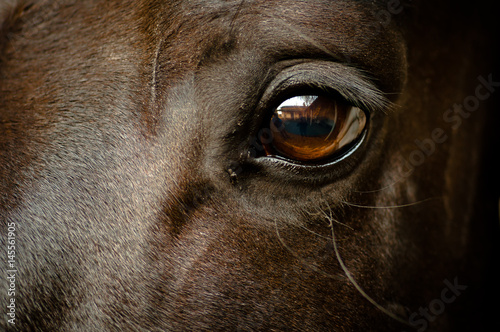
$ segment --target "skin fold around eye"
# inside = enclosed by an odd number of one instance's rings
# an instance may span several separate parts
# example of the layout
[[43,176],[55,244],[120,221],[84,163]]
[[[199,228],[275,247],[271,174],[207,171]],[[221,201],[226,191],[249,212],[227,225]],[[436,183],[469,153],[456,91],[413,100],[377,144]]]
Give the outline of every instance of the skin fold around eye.
[[304,95],[290,98],[281,103],[274,111],[269,123],[269,127],[273,136],[267,140],[270,143],[264,144],[266,156],[278,156],[302,162],[317,162],[332,158],[346,151],[362,134],[367,122],[366,114],[358,108],[328,96]]

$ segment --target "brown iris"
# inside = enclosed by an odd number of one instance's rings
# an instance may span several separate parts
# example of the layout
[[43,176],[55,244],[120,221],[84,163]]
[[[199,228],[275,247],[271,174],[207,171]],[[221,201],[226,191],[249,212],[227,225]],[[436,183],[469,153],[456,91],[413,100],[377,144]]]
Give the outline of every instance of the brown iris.
[[329,158],[346,150],[360,137],[366,125],[366,116],[364,112],[356,107],[327,96],[304,95],[287,99],[277,107],[270,121],[269,127],[273,134],[269,143],[264,144],[266,155],[271,156],[276,155],[295,160],[306,162],[314,162]]

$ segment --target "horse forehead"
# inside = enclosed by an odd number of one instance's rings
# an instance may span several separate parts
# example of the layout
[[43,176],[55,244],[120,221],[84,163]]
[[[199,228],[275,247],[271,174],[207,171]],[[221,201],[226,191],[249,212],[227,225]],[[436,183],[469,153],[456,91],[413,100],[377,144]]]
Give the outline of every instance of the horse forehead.
[[[169,52],[178,60],[169,64],[184,64],[181,58],[190,58],[184,62],[200,64],[201,59],[205,60],[231,46],[252,50],[253,57],[262,56],[264,61],[276,61],[283,58],[298,57],[320,57],[348,64],[366,71],[388,87],[390,93],[400,90],[405,79],[406,63],[406,45],[396,23],[403,15],[402,6],[396,10],[388,9],[386,2],[352,1],[247,1],[219,2],[215,1],[182,1],[176,6],[170,3],[163,3],[161,7],[140,15],[144,27],[159,27],[148,32],[156,37],[152,39],[156,45],[163,43],[169,46],[164,48],[164,52]],[[150,50],[156,46],[151,45]]]
[[248,39],[257,33],[259,39],[265,34],[273,36],[317,39],[327,47],[331,44],[338,44],[342,48],[348,48],[355,44],[385,41],[379,48],[385,48],[387,43],[395,38],[394,30],[396,19],[403,11],[403,7],[391,10],[385,2],[383,6],[379,2],[357,1],[281,1],[256,1],[248,2],[243,0],[227,2],[201,1],[181,1],[175,4],[168,2],[153,10],[148,6],[138,11],[144,27],[156,26],[155,32],[161,34],[167,32],[169,28],[174,29],[181,28],[185,34],[171,34],[170,38],[181,36],[188,38],[193,37],[193,27],[199,34],[210,35],[213,39],[218,33],[229,34],[236,34],[243,38]]

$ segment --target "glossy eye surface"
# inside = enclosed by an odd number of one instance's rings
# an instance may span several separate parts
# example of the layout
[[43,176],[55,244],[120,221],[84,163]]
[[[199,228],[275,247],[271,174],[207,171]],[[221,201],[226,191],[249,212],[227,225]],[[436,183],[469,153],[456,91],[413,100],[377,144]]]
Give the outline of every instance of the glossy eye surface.
[[328,96],[314,95],[303,95],[290,98],[281,103],[275,110],[270,120],[269,127],[272,133],[270,138],[263,141],[266,156],[278,156],[301,162],[317,162],[338,156],[347,151],[359,140],[366,126],[367,120],[366,114],[362,110],[347,103]]

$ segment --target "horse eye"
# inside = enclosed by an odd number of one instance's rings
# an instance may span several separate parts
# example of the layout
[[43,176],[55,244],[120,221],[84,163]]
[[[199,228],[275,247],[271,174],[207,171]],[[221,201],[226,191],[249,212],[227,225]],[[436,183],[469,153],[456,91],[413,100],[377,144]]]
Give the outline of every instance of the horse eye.
[[367,122],[366,114],[362,110],[347,103],[328,96],[314,95],[302,95],[287,99],[276,108],[270,120],[269,127],[271,134],[267,139],[261,139],[267,156],[278,156],[297,161],[309,163],[323,161],[340,155],[352,147],[361,137]]

